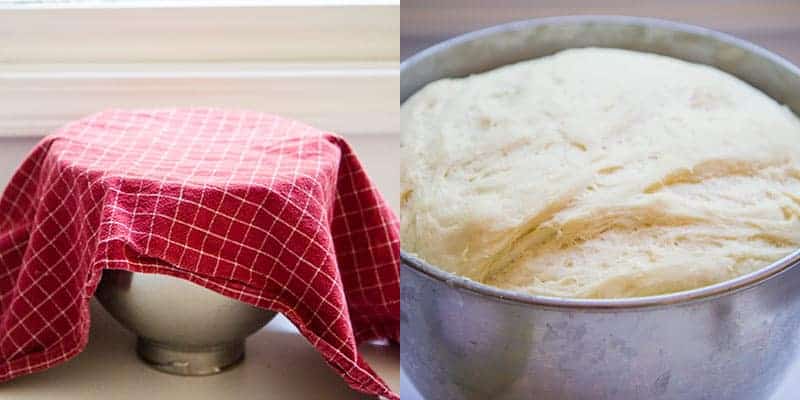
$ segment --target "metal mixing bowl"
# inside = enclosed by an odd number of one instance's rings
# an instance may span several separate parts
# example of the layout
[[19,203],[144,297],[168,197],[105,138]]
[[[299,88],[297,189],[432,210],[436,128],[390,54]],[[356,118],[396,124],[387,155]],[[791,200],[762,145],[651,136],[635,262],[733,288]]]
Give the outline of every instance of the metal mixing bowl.
[[151,366],[163,372],[181,375],[208,375],[218,373],[243,359],[245,338],[260,329],[275,316],[274,312],[260,309],[217,293],[185,280],[165,275],[127,272],[120,270],[105,270],[96,292],[97,299],[112,316],[124,326],[138,335],[137,352],[141,358]]
[[[763,269],[713,286],[671,294],[629,299],[566,299],[529,295],[497,289],[452,275],[403,252],[401,272],[401,363],[404,370],[426,399],[592,399],[656,399],[685,400],[768,399],[797,353],[800,319],[800,252],[796,252]],[[485,71],[509,63],[546,56],[562,49],[591,46],[623,48],[660,54],[717,67],[744,80],[796,111],[800,111],[800,70],[774,54],[731,36],[692,26],[646,18],[585,16],[541,19],[503,25],[452,39],[415,55],[401,64],[401,102],[430,81]]]

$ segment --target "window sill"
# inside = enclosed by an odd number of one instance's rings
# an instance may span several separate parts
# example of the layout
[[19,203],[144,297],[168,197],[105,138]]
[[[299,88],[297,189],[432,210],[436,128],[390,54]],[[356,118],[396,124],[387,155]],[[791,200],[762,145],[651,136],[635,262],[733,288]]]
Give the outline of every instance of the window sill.
[[399,74],[396,63],[388,62],[367,63],[306,63],[302,64],[260,63],[78,64],[0,65],[0,137],[41,137],[66,122],[106,108],[207,107],[242,108],[273,113],[296,119],[347,136],[359,135],[392,134],[399,132],[399,122],[397,96],[399,92]]

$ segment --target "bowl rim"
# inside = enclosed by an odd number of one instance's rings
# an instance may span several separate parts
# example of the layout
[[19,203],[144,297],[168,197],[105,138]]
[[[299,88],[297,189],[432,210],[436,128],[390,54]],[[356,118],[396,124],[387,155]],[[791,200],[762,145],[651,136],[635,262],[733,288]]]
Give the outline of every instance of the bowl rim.
[[[782,258],[762,268],[726,281],[707,286],[684,291],[650,296],[623,298],[567,298],[537,295],[502,289],[474,281],[468,278],[456,275],[434,266],[408,252],[401,249],[400,256],[402,264],[421,274],[459,290],[464,290],[482,296],[519,304],[545,307],[594,310],[613,309],[633,309],[685,303],[731,294],[735,292],[756,286],[777,275],[800,264],[800,248]],[[800,69],[787,60],[757,45],[736,37],[710,29],[688,24],[655,18],[609,15],[581,15],[548,17],[523,20],[496,25],[459,35],[436,44],[420,51],[401,62],[400,69],[401,79],[404,70],[412,67],[418,62],[449,47],[501,33],[532,28],[543,25],[568,24],[594,22],[655,27],[686,33],[708,36],[716,40],[747,50],[800,76]]]

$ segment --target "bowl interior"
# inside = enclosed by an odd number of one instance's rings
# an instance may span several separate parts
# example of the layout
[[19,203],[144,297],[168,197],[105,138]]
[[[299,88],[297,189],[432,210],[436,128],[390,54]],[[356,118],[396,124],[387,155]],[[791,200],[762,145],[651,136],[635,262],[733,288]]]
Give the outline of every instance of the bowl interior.
[[568,48],[593,47],[612,47],[660,54],[692,62],[710,65],[740,78],[800,114],[800,70],[787,61],[751,43],[708,29],[662,20],[634,17],[602,16],[578,16],[545,18],[502,25],[466,34],[429,48],[407,59],[401,66],[401,103],[427,83],[443,78],[460,77],[482,72],[508,64],[549,55]]
[[[702,64],[710,65],[740,78],[800,115],[800,69],[778,56],[750,43],[725,34],[699,27],[657,19],[616,16],[577,16],[546,18],[505,24],[466,34],[441,43],[414,55],[401,63],[401,103],[428,83],[443,78],[461,77],[490,70],[508,64],[546,56],[569,48],[592,47],[619,48],[654,53]],[[565,299],[531,295],[498,289],[447,273],[406,253],[402,253],[403,265],[430,278],[446,282],[452,286],[484,296],[516,302],[555,307],[604,308],[613,309],[664,305],[710,297],[752,286],[797,264],[800,259],[800,250],[791,254],[760,270],[714,285],[682,292],[637,298],[615,299]]]

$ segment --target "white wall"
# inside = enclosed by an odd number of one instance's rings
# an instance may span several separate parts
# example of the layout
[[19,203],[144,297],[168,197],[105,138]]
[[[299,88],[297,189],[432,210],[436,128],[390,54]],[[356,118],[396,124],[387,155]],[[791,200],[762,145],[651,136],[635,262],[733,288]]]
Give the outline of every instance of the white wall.
[[349,139],[355,150],[362,161],[366,170],[395,212],[399,213],[400,184],[399,169],[400,162],[399,149],[399,134],[390,135],[367,135],[354,137]]
[[4,189],[8,181],[22,161],[29,152],[40,139],[33,137],[4,137],[0,136],[0,188]]

